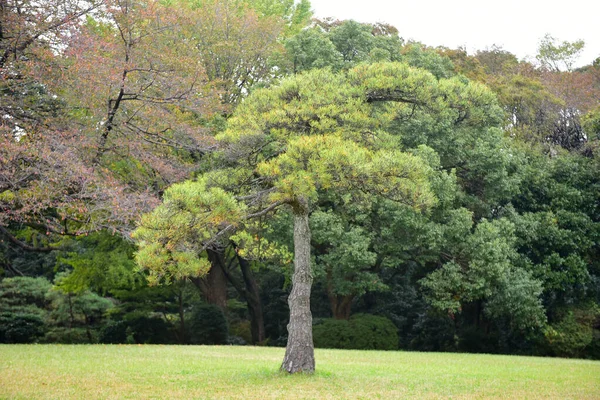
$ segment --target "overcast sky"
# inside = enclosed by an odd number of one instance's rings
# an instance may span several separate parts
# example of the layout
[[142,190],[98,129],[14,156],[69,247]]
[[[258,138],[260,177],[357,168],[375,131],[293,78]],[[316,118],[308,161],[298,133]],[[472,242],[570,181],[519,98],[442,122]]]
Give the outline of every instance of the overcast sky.
[[398,28],[400,34],[405,40],[414,39],[430,46],[446,46],[452,48],[464,45],[470,53],[497,44],[521,58],[534,59],[539,41],[547,32],[561,40],[575,41],[582,38],[587,45],[577,65],[589,64],[600,55],[600,3],[595,0],[570,0],[566,1],[548,0],[506,0],[500,1],[464,0],[310,0],[316,17],[334,17],[338,19],[352,19],[362,22],[387,22]]

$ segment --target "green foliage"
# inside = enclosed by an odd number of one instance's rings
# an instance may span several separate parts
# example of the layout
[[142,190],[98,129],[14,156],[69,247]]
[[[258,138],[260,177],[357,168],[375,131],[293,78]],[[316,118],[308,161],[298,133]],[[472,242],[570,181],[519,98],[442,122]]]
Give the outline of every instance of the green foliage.
[[594,333],[594,328],[600,315],[600,311],[597,305],[584,309],[575,309],[568,310],[561,320],[549,326],[545,333],[546,345],[552,355],[563,357],[585,357],[587,348],[588,350],[594,339],[594,334],[598,334],[597,329]]
[[193,308],[189,316],[186,320],[189,342],[192,344],[226,344],[228,337],[228,325],[222,310],[215,305],[205,304],[196,304]]
[[44,343],[76,344],[82,344],[99,343],[99,336],[97,331],[91,331],[85,328],[78,327],[74,328],[57,326],[48,329],[45,333],[43,339]]
[[46,295],[52,286],[45,278],[15,277],[13,278],[6,278],[0,281],[0,343],[31,343],[42,337],[47,327],[46,320],[48,316]]
[[112,301],[90,292],[82,292],[77,295],[65,294],[43,278],[16,277],[4,279],[0,284],[0,311],[2,323],[0,327],[0,341],[28,343],[40,340],[47,342],[74,343],[92,343],[97,341],[97,331],[103,323],[105,312],[112,307]]
[[43,308],[47,305],[46,295],[52,286],[47,279],[40,277],[36,278],[26,277],[15,277],[13,278],[5,278],[0,283],[0,305],[1,309],[27,307],[31,306],[39,308]]
[[374,27],[369,24],[362,24],[352,20],[347,20],[330,30],[329,37],[331,41],[341,55],[344,66],[350,67],[366,61],[374,61],[378,62],[387,61],[398,61],[402,44],[402,39],[397,34],[383,35],[378,35],[374,34]]
[[557,106],[561,104],[561,100],[551,93],[538,77],[511,73],[504,75],[495,76],[488,81],[488,85],[496,94],[505,111],[505,126],[512,130],[513,134],[524,139],[530,140],[543,141],[546,134],[552,129],[552,125],[555,121],[547,113],[546,108]]
[[395,350],[398,346],[398,338],[397,329],[393,323],[387,318],[379,316],[364,314],[356,314],[348,320],[342,320],[328,319],[324,320],[319,324],[314,324],[313,334],[315,346],[321,348],[355,349],[364,350]]
[[582,117],[582,125],[584,130],[590,141],[600,141],[600,106],[595,108],[587,113]]
[[505,73],[513,70],[519,65],[519,61],[515,55],[505,50],[501,47],[496,45],[492,45],[491,48],[487,48],[484,50],[480,50],[476,52],[475,57],[484,68],[486,73],[498,77]]
[[[91,14],[72,4],[44,8],[25,0],[17,13],[2,8],[1,62],[11,70],[0,84],[0,171],[0,342],[131,343],[222,342],[228,339],[221,310],[195,306],[200,294],[184,279],[204,276],[210,268],[206,250],[223,250],[252,261],[259,274],[266,330],[272,344],[286,343],[294,213],[310,214],[314,314],[320,317],[348,318],[352,310],[389,317],[400,333],[400,347],[422,350],[508,352],[575,357],[600,357],[597,305],[600,301],[600,112],[597,103],[600,58],[574,72],[584,41],[560,41],[547,34],[539,43],[537,67],[496,46],[470,55],[463,49],[433,48],[403,41],[394,26],[334,20],[312,20],[309,0],[166,0],[122,3],[109,1]],[[354,319],[317,324],[320,340],[358,346],[360,326]],[[238,271],[226,271],[239,292],[228,315],[234,340],[250,340]],[[133,236],[140,248],[109,232],[129,232],[133,219],[162,200],[160,205],[142,218]],[[51,51],[56,38],[63,40],[62,52]]]
[[124,315],[123,319],[117,320],[111,320],[106,323],[99,332],[98,339],[100,343],[121,344],[169,344],[176,343],[175,336],[173,333],[173,325],[164,319],[162,316],[142,311],[138,312],[134,311]]
[[123,290],[115,291],[115,307],[108,312],[108,318],[100,334],[100,341],[104,343],[177,343],[182,344],[186,343],[185,320],[183,325],[181,320],[188,315],[192,305],[199,301],[200,293],[191,283],[184,280],[171,283],[153,286],[144,286],[131,290]]
[[538,48],[538,53],[536,57],[543,67],[557,72],[562,70],[571,71],[580,54],[583,50],[585,43],[583,40],[579,40],[572,42],[565,41],[558,43],[556,38],[547,33],[540,41]]
[[[253,92],[249,99],[239,106],[228,124],[228,129],[217,137],[225,146],[224,151],[215,156],[215,166],[196,180],[175,185],[165,192],[163,204],[142,218],[141,224],[134,234],[140,245],[136,261],[151,273],[152,282],[190,275],[198,276],[207,271],[209,263],[201,257],[202,250],[226,232],[247,231],[253,234],[238,234],[246,240],[254,235],[256,227],[250,219],[261,214],[260,203],[249,201],[258,196],[274,206],[286,203],[291,204],[302,198],[314,203],[322,192],[349,191],[359,197],[369,193],[405,203],[418,209],[427,208],[436,201],[428,186],[430,170],[420,157],[393,149],[394,139],[378,130],[379,119],[371,116],[371,106],[365,97],[369,92],[368,84],[356,77],[350,78],[324,69],[284,79],[278,86]],[[378,69],[369,72],[370,84],[376,85]],[[263,187],[250,184],[259,176]],[[420,73],[401,66],[408,75]],[[397,79],[385,85],[402,85],[402,81]],[[369,137],[364,136],[365,129],[373,130]],[[395,71],[391,64],[388,73]]]
[[298,72],[307,71],[311,69],[328,67],[334,70],[341,69],[342,59],[341,55],[337,50],[326,34],[318,27],[313,27],[301,31],[296,35],[292,37],[285,42],[286,51],[290,60],[291,68],[293,72]]
[[231,343],[231,338],[234,337],[241,338],[244,344],[247,343],[252,343],[251,326],[249,321],[245,320],[243,321],[239,321],[236,323],[231,325],[229,329],[230,341]]
[[313,244],[316,248],[315,256],[314,271],[317,278],[321,276],[327,278],[330,294],[345,296],[350,295],[363,295],[367,290],[371,291],[384,290],[385,286],[376,274],[370,271],[371,267],[375,264],[377,255],[370,250],[371,240],[370,235],[358,226],[348,224],[340,215],[332,212],[314,211],[310,218],[311,229],[313,233]]
[[374,62],[399,61],[403,41],[394,30],[388,30],[384,33],[379,32],[380,25],[361,23],[351,20],[341,22],[329,25],[322,21],[315,26],[301,31],[287,40],[285,45],[292,72],[296,73],[318,68],[329,68],[335,71],[351,68],[363,62]]
[[72,269],[66,274],[62,275],[56,285],[63,291],[69,293],[80,293],[89,290],[105,294],[115,290],[137,287],[143,284],[143,277],[135,272],[135,263],[133,259],[134,246],[118,235],[111,235],[107,232],[101,231],[81,238],[73,242],[74,251],[64,252],[58,257],[57,262]]
[[51,310],[48,317],[48,321],[50,328],[46,334],[44,341],[48,342],[71,343],[94,343],[98,342],[98,332],[102,327],[104,320],[105,314],[114,306],[112,301],[89,291],[81,292],[76,295],[62,292],[61,288],[57,287],[47,293],[46,297],[51,302],[50,306]]
[[440,54],[433,49],[428,48],[419,43],[408,43],[402,50],[402,54],[401,61],[410,65],[410,66],[426,70],[430,72],[438,79],[445,78],[449,78],[455,75],[454,66],[449,58]]
[[298,1],[290,0],[243,0],[263,16],[276,16],[281,18],[285,21],[287,26],[285,36],[288,36],[296,34],[303,28],[308,25],[312,16],[311,5],[308,0],[302,0]]
[[230,194],[219,188],[207,187],[206,180],[200,179],[196,181],[188,181],[174,185],[165,192],[163,204],[143,217],[139,228],[135,231],[133,237],[139,242],[139,249],[135,257],[139,266],[150,273],[149,283],[168,282],[181,279],[189,276],[200,277],[206,274],[211,266],[208,260],[200,255],[202,251],[202,241],[210,239],[216,233],[223,222],[238,223],[243,212],[243,208]]
[[507,318],[515,329],[530,329],[544,326],[546,319],[541,301],[542,283],[532,277],[530,273],[514,266],[514,261],[517,257],[514,247],[514,225],[504,218],[489,222],[485,220],[476,226],[474,231],[463,238],[462,251],[456,252],[456,258],[430,274],[420,282],[426,291],[426,298],[435,309],[447,311],[451,315],[461,312],[465,304],[481,300],[486,301],[485,311],[492,319]]
[[28,312],[24,310],[20,311],[9,310],[11,311],[0,311],[0,343],[31,343],[43,336],[46,326],[43,316],[35,310]]
[[495,320],[503,318],[507,319],[511,328],[517,330],[533,330],[542,326],[546,323],[546,317],[541,297],[542,293],[542,282],[533,278],[530,273],[522,269],[510,269],[501,279],[500,286],[497,293],[486,303],[485,312],[491,319]]

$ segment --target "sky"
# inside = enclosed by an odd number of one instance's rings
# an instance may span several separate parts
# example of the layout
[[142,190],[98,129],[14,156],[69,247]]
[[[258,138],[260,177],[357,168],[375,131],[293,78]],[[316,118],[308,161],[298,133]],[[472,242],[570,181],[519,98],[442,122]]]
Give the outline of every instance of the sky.
[[600,4],[593,0],[571,0],[567,1],[549,0],[509,0],[497,1],[475,0],[327,0],[310,0],[315,16],[319,18],[332,17],[339,19],[352,19],[362,22],[384,22],[394,25],[405,40],[415,40],[430,46],[445,46],[450,48],[465,47],[471,54],[476,50],[489,48],[495,44],[523,59],[534,61],[540,39],[547,33],[560,40],[574,41],[580,39],[585,40],[585,47],[577,66],[587,65],[600,56]]

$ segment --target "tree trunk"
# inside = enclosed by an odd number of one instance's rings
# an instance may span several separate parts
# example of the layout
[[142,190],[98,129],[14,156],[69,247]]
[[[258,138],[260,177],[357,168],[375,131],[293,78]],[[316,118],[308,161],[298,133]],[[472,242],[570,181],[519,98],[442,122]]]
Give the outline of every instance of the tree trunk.
[[329,300],[333,318],[339,320],[348,320],[350,316],[352,302],[355,296],[353,295],[340,296],[334,293],[332,272],[330,268],[328,268],[327,273],[327,292]]
[[185,344],[186,340],[185,317],[184,300],[183,289],[183,285],[181,285],[178,295],[178,300],[179,322],[179,344]]
[[93,337],[90,328],[90,322],[88,317],[87,314],[83,313],[84,317],[86,333],[88,340],[90,344],[93,344]]
[[223,310],[225,310],[227,305],[227,280],[224,272],[223,255],[208,249],[208,257],[211,263],[211,267],[207,275],[202,278],[192,278],[191,281],[198,287],[207,303],[216,305]]
[[312,276],[310,262],[310,244],[311,236],[309,227],[308,206],[307,201],[302,201],[294,208],[294,273],[292,279],[292,290],[289,296],[288,301],[290,312],[290,320],[288,326],[288,340],[284,360],[280,369],[292,373],[302,372],[313,373],[315,368],[314,347],[312,333],[312,317],[310,307],[310,297],[312,281]]
[[350,318],[352,302],[354,297],[353,295],[342,296],[338,296],[334,294],[330,296],[330,301],[332,313],[333,318],[339,320],[347,320]]
[[69,293],[67,296],[69,308],[69,317],[70,315],[69,324],[69,329],[72,329],[75,322],[75,318],[74,313],[72,301],[72,295]]
[[244,296],[246,300],[251,322],[251,331],[253,344],[257,344],[262,343],[265,339],[264,319],[263,314],[259,288],[257,284],[248,261],[238,255],[237,257],[242,274],[245,286]]

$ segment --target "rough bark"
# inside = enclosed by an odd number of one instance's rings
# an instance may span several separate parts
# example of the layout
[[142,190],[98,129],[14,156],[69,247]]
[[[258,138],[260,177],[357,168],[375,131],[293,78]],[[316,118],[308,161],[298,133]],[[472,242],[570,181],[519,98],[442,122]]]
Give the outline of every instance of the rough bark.
[[289,296],[288,301],[290,312],[290,320],[288,326],[288,340],[284,360],[280,369],[289,373],[295,373],[300,372],[311,373],[315,370],[314,347],[312,333],[312,317],[310,307],[310,296],[313,277],[311,272],[310,259],[310,244],[311,236],[309,227],[308,208],[307,203],[303,202],[294,207],[294,273],[292,279],[292,290]]
[[223,310],[225,310],[227,305],[227,280],[224,271],[224,262],[222,254],[209,250],[208,253],[208,257],[211,263],[211,267],[207,275],[202,278],[192,278],[191,281],[198,287],[207,303],[216,305]]

